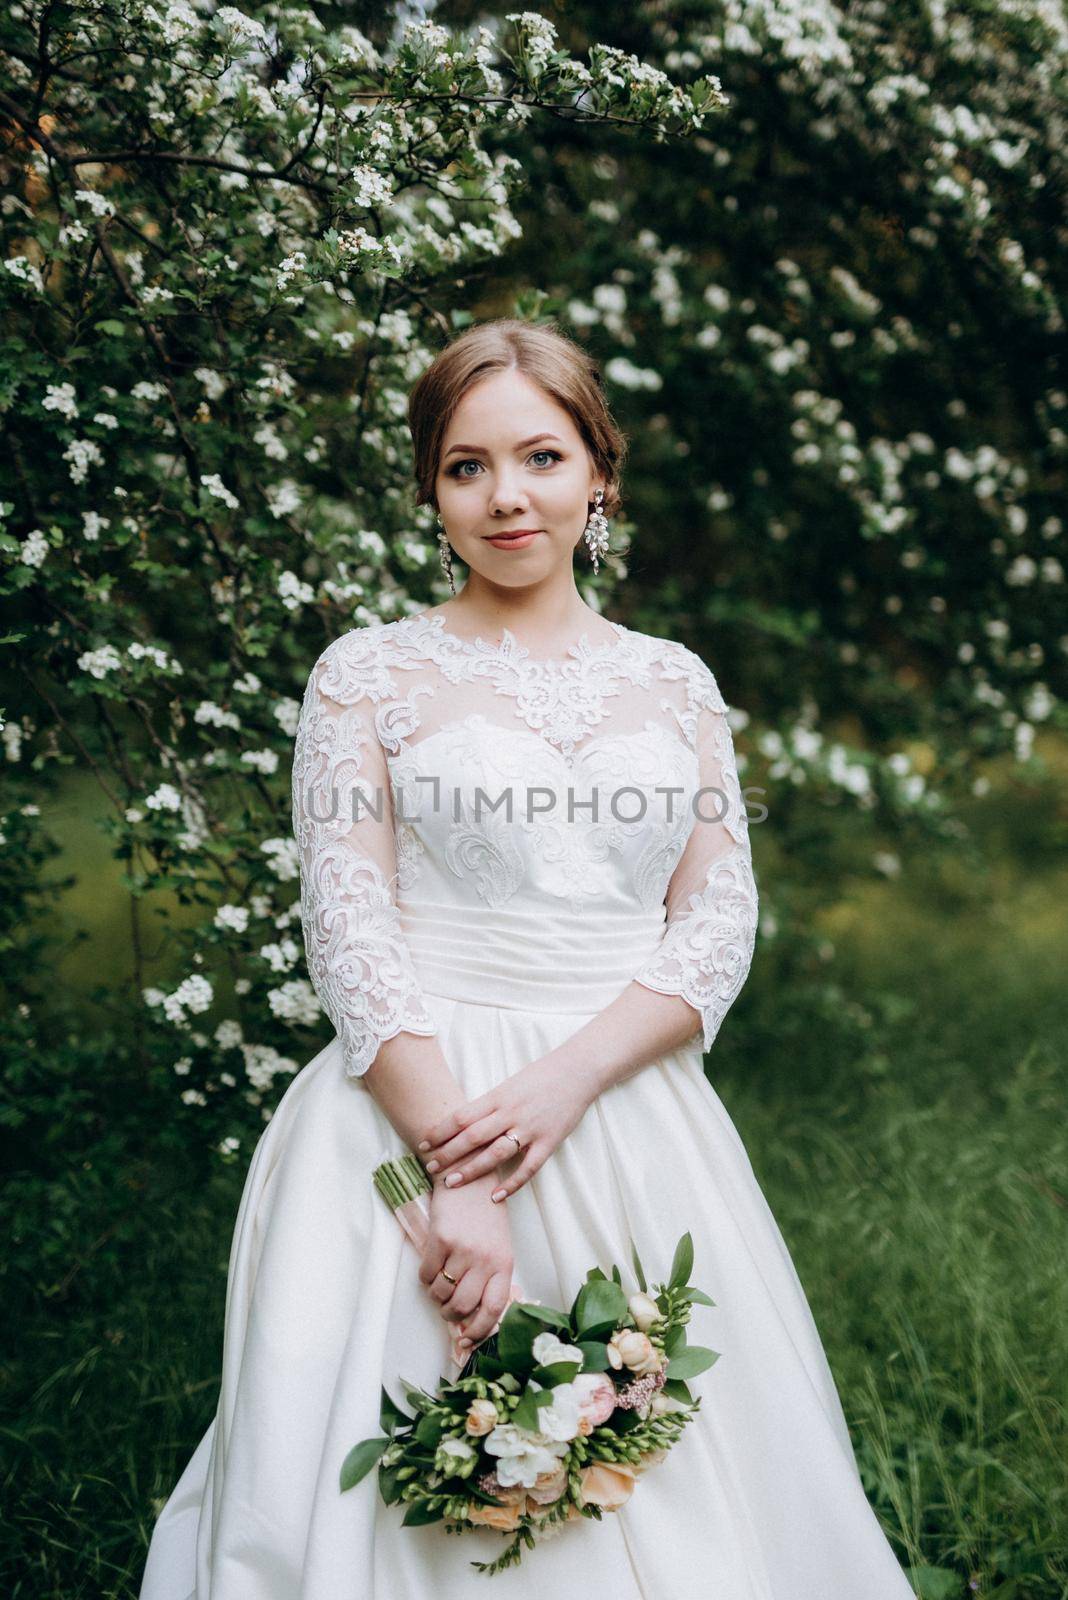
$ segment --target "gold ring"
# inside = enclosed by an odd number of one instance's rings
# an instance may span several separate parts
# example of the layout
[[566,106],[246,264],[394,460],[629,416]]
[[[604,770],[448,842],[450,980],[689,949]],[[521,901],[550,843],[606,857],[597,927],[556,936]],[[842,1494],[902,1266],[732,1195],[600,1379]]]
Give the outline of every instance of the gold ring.
[[519,1137],[513,1133],[509,1132],[504,1135],[516,1142],[517,1150],[521,1151],[523,1147]]
[[453,1277],[444,1269],[440,1269],[441,1273],[448,1281],[454,1285],[459,1281]]

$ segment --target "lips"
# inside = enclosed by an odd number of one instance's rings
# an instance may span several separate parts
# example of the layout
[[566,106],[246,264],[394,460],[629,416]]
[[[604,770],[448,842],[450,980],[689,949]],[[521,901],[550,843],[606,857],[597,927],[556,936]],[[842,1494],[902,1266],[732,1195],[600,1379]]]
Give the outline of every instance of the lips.
[[501,549],[523,548],[527,546],[540,534],[541,530],[535,529],[514,530],[506,534],[500,534],[486,537],[486,541]]

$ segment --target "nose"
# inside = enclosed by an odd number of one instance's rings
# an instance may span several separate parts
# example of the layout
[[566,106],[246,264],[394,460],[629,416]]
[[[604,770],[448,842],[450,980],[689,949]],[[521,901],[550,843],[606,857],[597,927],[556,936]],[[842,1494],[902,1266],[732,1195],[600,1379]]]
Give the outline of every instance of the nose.
[[527,493],[516,480],[510,468],[506,469],[495,477],[489,499],[489,509],[491,514],[497,516],[509,516],[526,509],[529,503]]

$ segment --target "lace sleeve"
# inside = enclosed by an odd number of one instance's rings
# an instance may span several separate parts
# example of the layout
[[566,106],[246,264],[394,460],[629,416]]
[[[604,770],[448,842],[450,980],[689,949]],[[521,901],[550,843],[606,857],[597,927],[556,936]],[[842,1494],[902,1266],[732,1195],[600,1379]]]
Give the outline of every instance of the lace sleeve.
[[430,1036],[438,1031],[425,1003],[403,934],[392,890],[396,872],[393,814],[388,769],[362,678],[345,655],[346,638],[326,650],[309,678],[298,724],[293,763],[293,826],[300,859],[301,918],[310,979],[342,1043],[344,1068],[348,1076],[361,1076],[372,1064],[381,1043],[401,1031]]
[[726,707],[711,671],[689,651],[689,726],[699,765],[699,790],[693,827],[670,880],[666,892],[667,922],[660,947],[635,976],[637,981],[658,992],[681,995],[700,1014],[704,1051],[709,1050],[729,1009],[746,980],[755,946],[759,900],[752,867],[748,825]]

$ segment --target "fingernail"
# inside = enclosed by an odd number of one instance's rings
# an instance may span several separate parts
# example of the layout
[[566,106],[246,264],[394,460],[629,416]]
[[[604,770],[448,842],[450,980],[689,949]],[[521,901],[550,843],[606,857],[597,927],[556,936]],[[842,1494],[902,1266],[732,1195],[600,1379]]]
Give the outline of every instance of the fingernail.
[[506,1189],[502,1187],[493,1192],[491,1196],[491,1199],[496,1202],[505,1198],[507,1193]]
[[[463,1174],[451,1174],[444,1180],[445,1186],[453,1186],[457,1185],[463,1181]],[[436,1167],[436,1163],[432,1164]]]
[[467,1338],[462,1338],[458,1341],[458,1345],[460,1348],[464,1348],[470,1345],[471,1341]]
[[431,1147],[429,1141],[424,1139],[425,1140],[420,1141],[417,1147],[420,1151],[426,1151]]
[[440,1163],[436,1160],[432,1160],[425,1164],[427,1172],[434,1172],[438,1170]]

